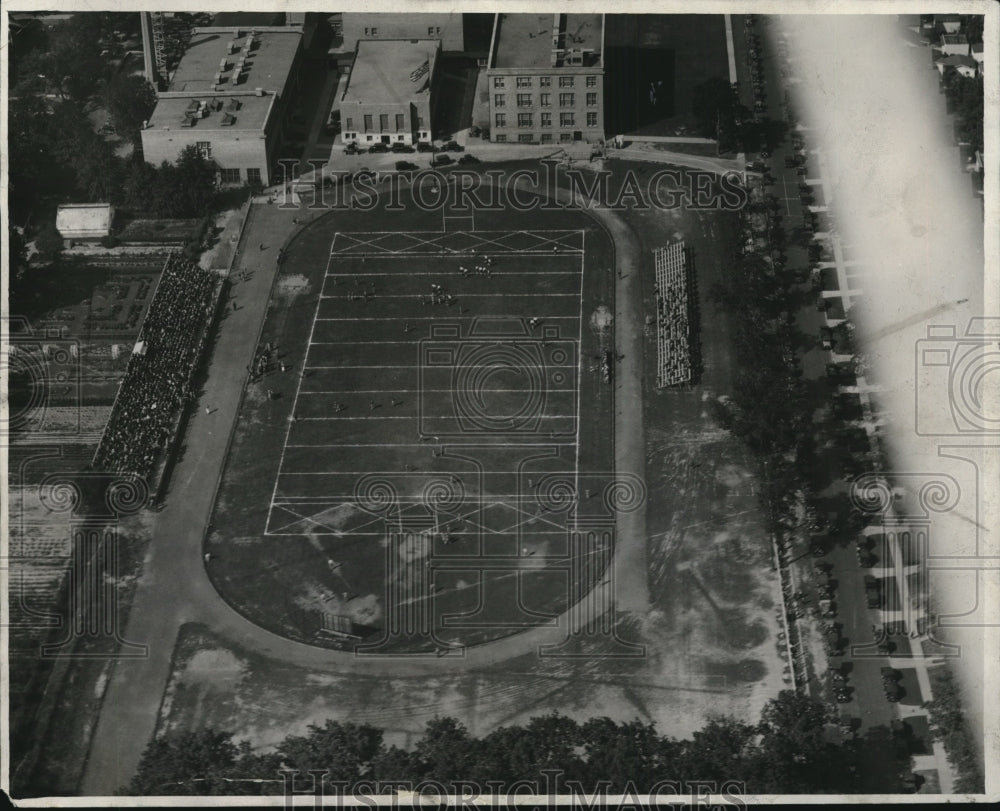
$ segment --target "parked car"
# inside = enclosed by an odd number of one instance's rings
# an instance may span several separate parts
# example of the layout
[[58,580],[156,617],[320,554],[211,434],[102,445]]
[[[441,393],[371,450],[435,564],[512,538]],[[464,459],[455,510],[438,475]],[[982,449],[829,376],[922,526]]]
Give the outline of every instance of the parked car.
[[473,164],[480,163],[480,160],[474,156],[470,154],[466,153],[460,158],[456,161],[460,164]]
[[434,149],[433,144],[421,141],[417,143],[417,151],[421,153],[432,152]]
[[397,171],[404,172],[414,171],[418,169],[417,165],[409,161],[404,160],[400,160],[395,163],[395,168]]
[[464,152],[464,147],[452,140],[447,142],[440,148],[444,151],[449,152]]
[[482,129],[478,126],[475,125],[470,128],[469,133],[470,137],[481,137],[482,133]]
[[347,144],[343,152],[348,155],[356,155],[361,153],[361,150],[358,146],[356,142],[352,141]]
[[894,681],[884,681],[883,685],[886,698],[889,702],[896,703],[901,699],[903,692],[901,687]]
[[821,345],[824,350],[832,350],[834,346],[833,330],[828,327],[821,327],[820,330]]
[[453,163],[453,159],[449,155],[445,154],[437,154],[432,160],[430,165],[434,167],[447,165]]
[[414,147],[401,142],[394,142],[391,147],[391,151],[395,153],[411,153],[415,152]]
[[378,153],[389,153],[389,147],[385,144],[380,142],[372,144],[368,149],[368,152],[373,154]]

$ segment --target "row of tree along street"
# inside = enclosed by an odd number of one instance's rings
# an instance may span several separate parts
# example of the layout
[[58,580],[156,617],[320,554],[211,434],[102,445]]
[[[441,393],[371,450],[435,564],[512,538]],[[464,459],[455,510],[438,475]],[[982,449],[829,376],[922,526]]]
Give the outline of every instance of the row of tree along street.
[[886,772],[884,760],[874,769],[867,754],[871,741],[857,736],[834,718],[822,703],[788,690],[766,704],[756,725],[721,717],[711,720],[686,741],[660,734],[653,725],[635,721],[620,724],[604,716],[581,723],[559,715],[536,717],[523,726],[501,727],[481,738],[473,737],[462,724],[448,717],[428,721],[424,734],[409,751],[384,744],[382,731],[368,725],[328,721],[322,726],[310,726],[306,735],[285,737],[272,753],[256,753],[246,741],[235,742],[231,733],[212,729],[168,734],[153,740],[145,750],[136,776],[122,792],[137,795],[281,794],[286,790],[282,770],[297,771],[296,791],[309,784],[309,769],[326,773],[325,792],[332,793],[334,783],[348,793],[358,782],[406,781],[415,786],[422,781],[436,781],[450,791],[461,791],[460,783],[494,784],[498,793],[522,780],[546,787],[546,770],[557,770],[562,790],[596,791],[603,786],[611,793],[628,791],[647,792],[660,781],[736,781],[749,793],[829,793],[896,792],[905,790],[911,741],[882,727],[868,731],[868,737],[882,737],[895,743],[894,768]]

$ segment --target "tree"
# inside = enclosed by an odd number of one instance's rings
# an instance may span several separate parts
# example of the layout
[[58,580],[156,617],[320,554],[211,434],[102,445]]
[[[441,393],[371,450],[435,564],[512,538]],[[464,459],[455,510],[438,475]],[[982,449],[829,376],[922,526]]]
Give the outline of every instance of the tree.
[[737,124],[738,98],[729,81],[721,78],[712,78],[695,87],[693,92],[692,111],[696,119],[699,131],[705,137],[718,139],[720,148],[724,151],[735,146]]
[[16,279],[22,276],[27,266],[27,254],[25,242],[22,232],[17,228],[9,224],[8,233],[8,250],[9,266],[13,272],[14,279]]
[[146,211],[151,210],[154,190],[158,181],[157,169],[134,154],[133,158],[126,167],[121,190],[123,205],[133,211]]
[[144,77],[135,74],[131,75],[119,74],[109,85],[107,95],[107,104],[111,119],[120,137],[130,140],[137,149],[141,149],[141,129],[143,122],[149,119],[156,105],[157,99],[156,91]]
[[425,733],[415,746],[414,753],[419,764],[419,779],[430,779],[446,784],[456,780],[469,779],[470,768],[476,756],[475,749],[476,741],[470,736],[466,727],[453,718],[442,717],[427,722]]
[[309,725],[307,736],[289,736],[279,745],[278,754],[288,767],[305,771],[311,769],[328,770],[330,781],[356,782],[368,769],[372,761],[382,748],[382,732],[368,725],[360,725],[327,720],[323,727]]
[[216,185],[217,166],[214,161],[205,158],[195,145],[189,145],[183,149],[177,160],[172,184],[177,203],[177,212],[174,216],[193,217],[203,216],[208,213],[215,195]]
[[664,761],[664,756],[669,751],[651,724],[644,724],[638,721],[618,724],[607,717],[587,720],[581,729],[586,755],[587,771],[592,775],[597,774],[610,782],[612,792],[624,791],[629,782],[641,789],[650,787],[660,775],[670,772],[672,763]]
[[851,748],[834,745],[830,740],[827,727],[832,718],[826,706],[806,695],[786,689],[765,705],[761,713],[759,728],[761,734],[756,761],[756,790],[765,792],[798,793],[832,792],[850,790],[855,772]]
[[61,253],[64,246],[64,242],[54,223],[50,221],[46,221],[41,226],[34,240],[36,249],[44,257],[50,259],[56,259]]
[[157,738],[150,742],[142,755],[136,775],[129,784],[125,793],[139,795],[215,795],[232,793],[232,788],[224,778],[231,776],[240,750],[232,740],[232,733],[205,729],[195,732],[186,732]]

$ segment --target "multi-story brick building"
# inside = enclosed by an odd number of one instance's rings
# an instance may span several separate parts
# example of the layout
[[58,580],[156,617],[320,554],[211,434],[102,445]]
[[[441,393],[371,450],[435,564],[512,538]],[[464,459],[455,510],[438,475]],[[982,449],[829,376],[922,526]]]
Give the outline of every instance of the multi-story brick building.
[[596,142],[604,139],[603,34],[603,14],[497,14],[494,26],[487,75],[490,115],[490,138],[493,142],[548,143]]
[[259,183],[266,186],[274,182],[275,163],[289,122],[288,103],[297,90],[302,53],[302,29],[292,25],[251,29],[211,27],[194,28],[190,42],[173,75],[166,91],[159,92],[156,108],[141,133],[144,159],[152,164],[175,161],[185,147],[192,144],[219,166],[222,184]]
[[388,145],[396,142],[410,144],[419,141],[430,142],[435,98],[434,88],[438,73],[436,69],[441,47],[438,39],[393,40],[362,40],[358,42],[354,62],[343,92],[334,109],[339,110],[344,142],[366,147],[378,142]]

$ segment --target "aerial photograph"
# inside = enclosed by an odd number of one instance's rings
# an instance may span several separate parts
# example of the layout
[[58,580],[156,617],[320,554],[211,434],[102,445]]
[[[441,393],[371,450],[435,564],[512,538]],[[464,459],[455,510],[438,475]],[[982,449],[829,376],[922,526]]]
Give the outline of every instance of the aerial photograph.
[[983,0],[925,3],[670,2],[624,7],[595,3],[372,2],[337,12],[304,1],[169,12],[150,4],[10,1],[1,13],[3,250],[0,788],[17,807],[188,802],[281,806],[547,803],[649,810],[666,802],[723,808],[806,799],[885,803],[1000,800],[1000,340],[999,5]]

